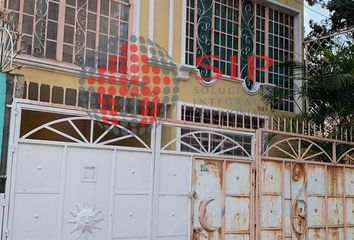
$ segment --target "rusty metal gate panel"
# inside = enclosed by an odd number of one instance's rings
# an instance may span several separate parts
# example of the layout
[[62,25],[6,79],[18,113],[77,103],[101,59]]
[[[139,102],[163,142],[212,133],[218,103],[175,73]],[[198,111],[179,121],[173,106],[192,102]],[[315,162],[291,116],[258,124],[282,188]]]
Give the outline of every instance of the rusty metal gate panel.
[[354,168],[349,165],[334,163],[332,157],[319,145],[314,141],[304,138],[284,137],[275,143],[269,145],[263,149],[259,149],[257,163],[258,176],[257,180],[258,186],[258,195],[257,208],[260,214],[258,221],[259,227],[257,233],[257,239],[264,240],[273,239],[278,240],[283,239],[334,240],[354,240],[354,194]]
[[215,240],[222,239],[249,240],[253,239],[253,199],[253,174],[251,161],[240,161],[217,159],[195,158],[194,165],[193,184],[194,190],[193,195],[194,199],[193,204],[193,239],[211,239]]

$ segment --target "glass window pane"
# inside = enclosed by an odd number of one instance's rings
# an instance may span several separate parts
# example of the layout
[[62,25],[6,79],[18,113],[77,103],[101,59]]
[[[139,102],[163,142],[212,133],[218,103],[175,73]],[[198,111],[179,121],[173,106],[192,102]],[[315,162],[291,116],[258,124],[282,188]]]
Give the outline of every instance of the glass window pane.
[[22,33],[30,34],[30,36],[33,32],[33,17],[31,16],[25,15],[23,16]]
[[63,61],[66,62],[71,63],[73,58],[73,47],[68,45],[64,45],[63,50]]
[[109,52],[112,53],[118,53],[118,46],[119,42],[118,38],[112,38],[112,36],[109,40]]
[[95,67],[95,52],[91,50],[87,50],[86,53],[86,63],[85,61],[86,66],[91,67]]
[[103,51],[107,52],[108,38],[108,37],[104,35],[100,35],[99,38],[99,50],[102,51]]
[[70,26],[65,26],[64,31],[64,42],[67,43],[73,44],[74,42],[74,28]]
[[21,44],[21,49],[24,53],[29,54],[31,54],[32,48],[32,37],[24,35],[23,37],[22,35],[21,41],[22,39]]
[[97,12],[97,0],[89,0],[88,3],[88,10],[93,12]]
[[119,16],[119,8],[120,4],[119,3],[115,1],[111,1],[111,17],[116,18],[120,17]]
[[48,15],[48,19],[49,19],[57,21],[58,19],[59,9],[59,5],[56,3],[50,2],[49,5]]
[[119,23],[118,21],[111,19],[110,24],[110,34],[116,37],[118,37]]
[[20,0],[10,0],[9,3],[8,7],[10,8],[8,9],[19,11],[20,4]]
[[65,23],[73,25],[75,24],[75,9],[70,7],[66,7],[65,14]]
[[108,18],[106,17],[102,17],[101,15],[100,20],[100,32],[103,33],[108,33]]
[[94,30],[95,32],[96,28],[96,21],[97,15],[92,13],[88,13],[88,17],[87,28],[90,30]]
[[24,5],[24,12],[30,14],[34,14],[34,8],[35,4],[34,0],[26,0],[26,3]]
[[103,52],[100,52],[98,55],[98,66],[107,66],[107,53]]
[[109,4],[110,0],[101,0],[100,3],[100,13],[107,16],[109,15]]
[[96,47],[96,34],[93,32],[88,32],[87,34],[87,38],[86,43],[87,43],[86,47],[88,48],[95,49]]
[[66,0],[66,4],[74,6],[76,5],[76,0]]
[[128,6],[122,5],[121,8],[121,17],[120,15],[121,20],[126,21],[130,20],[129,19],[129,10]]
[[49,21],[47,27],[47,38],[53,40],[57,40],[57,23]]
[[120,28],[120,38],[122,38],[127,39],[128,37],[128,24],[126,23],[121,23]]
[[46,41],[46,57],[52,59],[56,59],[56,43],[51,41]]

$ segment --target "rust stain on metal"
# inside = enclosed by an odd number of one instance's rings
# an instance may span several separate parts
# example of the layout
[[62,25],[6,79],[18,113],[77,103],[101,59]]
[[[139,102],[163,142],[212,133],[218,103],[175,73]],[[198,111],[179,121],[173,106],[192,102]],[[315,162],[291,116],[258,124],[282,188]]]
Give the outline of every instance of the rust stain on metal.
[[327,173],[329,182],[328,187],[329,194],[335,195],[338,194],[342,194],[343,190],[342,185],[343,187],[343,170],[342,168],[334,167],[328,167]]
[[214,176],[218,178],[220,186],[222,186],[222,163],[221,161],[209,160],[204,160],[204,166],[208,168],[207,169],[212,171],[214,174]]
[[312,240],[321,240],[321,229],[313,229],[312,232],[313,230],[313,235],[314,239]]
[[293,208],[293,214],[292,227],[296,235],[297,239],[303,239],[303,235],[304,235],[306,231],[307,219],[307,203],[303,200],[299,199],[301,195],[305,190],[307,182],[306,171],[305,167],[303,164],[299,163],[295,163],[292,170],[292,177],[295,182],[297,182],[303,179],[303,184],[294,201]]
[[215,200],[216,199],[210,198],[205,200],[200,203],[199,212],[199,219],[200,223],[204,230],[205,230],[208,232],[212,232],[216,231],[219,227],[210,226],[208,222],[207,207],[209,203]]

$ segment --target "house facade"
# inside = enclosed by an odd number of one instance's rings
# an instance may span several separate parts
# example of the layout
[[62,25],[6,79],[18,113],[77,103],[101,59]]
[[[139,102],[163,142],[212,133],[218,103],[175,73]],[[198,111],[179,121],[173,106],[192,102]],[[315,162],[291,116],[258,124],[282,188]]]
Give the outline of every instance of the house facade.
[[[270,146],[266,139],[270,134],[261,129],[274,129],[274,114],[287,116],[301,111],[304,103],[294,94],[302,84],[293,77],[300,73],[282,64],[291,61],[303,62],[303,12],[304,4],[302,0],[33,0],[5,0],[3,4],[17,25],[22,37],[16,48],[22,50],[12,65],[16,68],[12,73],[14,101],[7,107],[11,110],[7,159],[5,198],[2,236],[9,240],[38,239],[233,239],[352,239],[354,229],[349,222],[342,222],[342,215],[353,217],[353,213],[337,203],[351,201],[354,171],[346,166],[335,167],[312,163],[305,166],[298,163],[299,159],[311,160],[321,155],[331,163],[345,159],[324,152],[311,136],[301,148],[301,138],[279,139],[279,144],[287,144],[293,152],[287,155],[282,145]],[[261,98],[271,92],[279,93],[279,99],[268,105]],[[328,171],[336,172],[342,181],[326,177]],[[330,181],[339,186],[337,190],[325,190]],[[277,130],[286,129],[278,121]]]

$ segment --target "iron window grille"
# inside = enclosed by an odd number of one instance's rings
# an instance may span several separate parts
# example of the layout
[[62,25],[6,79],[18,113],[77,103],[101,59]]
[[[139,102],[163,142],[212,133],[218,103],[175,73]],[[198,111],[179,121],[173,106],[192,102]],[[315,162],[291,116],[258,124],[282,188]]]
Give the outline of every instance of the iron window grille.
[[[274,60],[274,64],[272,68],[265,70],[255,70],[255,81],[262,83],[271,83],[277,86],[276,90],[282,97],[273,104],[274,109],[290,112],[294,112],[294,100],[291,94],[294,92],[293,71],[291,68],[281,66],[282,63],[293,61],[295,52],[294,47],[294,41],[295,37],[294,32],[294,16],[283,11],[248,0],[187,0],[186,11],[186,40],[185,63],[189,65],[197,66],[202,77],[209,78],[215,73],[199,64],[201,63],[218,68],[226,76],[247,79],[247,57],[252,55],[263,56],[268,56]],[[265,65],[265,59],[256,59],[255,66],[258,68]],[[196,61],[203,56],[203,61]],[[205,57],[211,55],[215,57]]]
[[127,44],[128,40],[128,35],[129,15],[130,7],[129,0],[40,0],[7,0],[6,7],[11,13],[18,23],[22,34],[22,43],[18,46],[25,54],[40,58],[50,59],[82,66],[83,65],[91,67],[104,66],[108,66],[109,55],[121,56],[124,53],[119,50],[121,46]]

